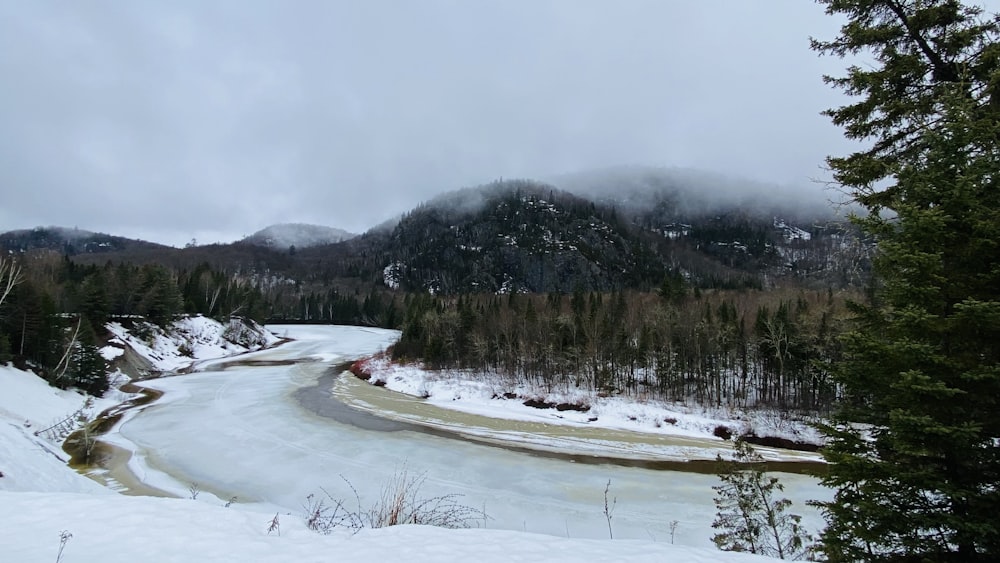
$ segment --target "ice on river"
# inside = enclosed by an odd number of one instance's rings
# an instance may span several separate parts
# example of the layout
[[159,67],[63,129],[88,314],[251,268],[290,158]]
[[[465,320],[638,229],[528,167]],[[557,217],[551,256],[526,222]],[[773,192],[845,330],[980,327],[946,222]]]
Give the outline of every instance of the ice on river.
[[[142,412],[134,412],[106,438],[112,443],[135,452],[128,466],[146,483],[185,498],[194,483],[201,492],[198,500],[221,503],[232,497],[284,513],[302,514],[306,496],[326,492],[353,501],[353,493],[344,478],[356,488],[363,506],[374,501],[382,484],[405,466],[410,474],[425,473],[424,495],[461,494],[461,503],[486,510],[491,519],[481,524],[489,528],[517,530],[578,538],[608,538],[608,524],[603,513],[605,485],[610,481],[609,501],[616,500],[611,524],[615,537],[671,542],[671,522],[677,521],[674,542],[685,545],[711,546],[714,475],[568,462],[409,430],[388,432],[362,429],[309,413],[293,397],[296,390],[313,385],[339,363],[384,349],[399,336],[395,331],[349,327],[313,326],[277,326],[274,333],[296,340],[276,348],[202,366],[210,371],[143,382],[166,394]],[[804,505],[805,499],[825,498],[826,492],[809,476],[780,474],[788,496],[809,527],[816,530],[821,519]]]

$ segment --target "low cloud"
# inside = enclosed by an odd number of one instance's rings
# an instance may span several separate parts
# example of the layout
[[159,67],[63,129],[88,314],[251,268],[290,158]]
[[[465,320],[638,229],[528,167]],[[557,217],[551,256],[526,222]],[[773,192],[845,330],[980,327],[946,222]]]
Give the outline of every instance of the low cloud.
[[765,3],[636,1],[334,2],[89,2],[85,4],[0,1],[0,68],[7,86],[0,90],[0,185],[4,186],[0,230],[58,224],[177,244],[233,240],[274,222],[309,222],[360,232],[444,191],[507,177],[549,178],[559,174],[626,164],[696,168],[767,183],[804,187],[822,172],[823,157],[851,148],[819,112],[842,101],[819,78],[843,67],[840,61],[819,58],[808,50],[808,36],[832,37],[838,26],[818,5],[792,0]]

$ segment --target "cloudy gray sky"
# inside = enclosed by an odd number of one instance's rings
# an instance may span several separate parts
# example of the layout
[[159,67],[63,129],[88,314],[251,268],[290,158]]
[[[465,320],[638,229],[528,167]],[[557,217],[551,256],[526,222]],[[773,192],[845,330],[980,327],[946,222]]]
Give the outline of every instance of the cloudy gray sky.
[[822,73],[839,73],[844,63],[809,51],[808,36],[833,37],[840,23],[806,0],[560,0],[385,0],[81,1],[0,0],[0,230],[47,225],[72,226],[177,245],[234,240],[274,222],[310,222],[360,232],[442,192],[503,177],[545,178],[564,173],[627,164],[695,168],[815,191],[824,156],[851,148],[820,111],[844,100],[821,81]]

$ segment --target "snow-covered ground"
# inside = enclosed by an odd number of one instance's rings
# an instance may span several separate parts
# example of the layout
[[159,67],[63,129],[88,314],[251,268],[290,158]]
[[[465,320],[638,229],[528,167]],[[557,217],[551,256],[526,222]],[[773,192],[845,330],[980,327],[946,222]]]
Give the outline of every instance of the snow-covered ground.
[[[67,466],[68,457],[55,440],[58,434],[45,431],[66,418],[73,418],[82,410],[84,415],[92,415],[96,407],[86,405],[86,397],[75,391],[62,391],[49,386],[44,380],[32,373],[0,365],[0,474],[0,491],[44,491],[100,494],[109,492],[93,481],[78,474]],[[73,419],[72,428],[77,423]]]
[[[0,561],[56,561],[62,531],[72,535],[63,547],[62,561],[274,561],[385,560],[444,561],[658,561],[691,562],[764,560],[706,548],[712,476],[574,464],[409,432],[363,432],[302,411],[288,393],[316,381],[335,361],[375,352],[394,337],[391,332],[339,327],[281,327],[278,334],[300,339],[293,343],[245,356],[257,363],[242,365],[223,360],[201,364],[208,372],[157,380],[153,383],[167,393],[163,399],[122,425],[128,435],[149,445],[133,444],[149,476],[154,473],[177,490],[192,473],[206,478],[198,499],[117,496],[67,467],[58,446],[33,432],[84,403],[80,394],[52,389],[34,374],[0,366],[0,522]],[[485,523],[490,529],[453,530],[408,526],[321,535],[305,528],[301,506],[303,492],[325,487],[337,494],[338,473],[350,478],[364,498],[403,460],[414,470],[427,471],[428,494],[459,493],[474,506],[481,500],[496,518]],[[602,537],[601,490],[609,477],[618,503],[614,517],[615,537],[645,538],[617,540],[581,539]],[[794,497],[814,492],[812,479],[792,477],[788,492]],[[226,489],[250,492],[227,508],[213,492]],[[677,543],[696,543],[699,547],[672,545],[665,524],[679,519]],[[523,529],[497,530],[502,521],[523,523]],[[279,365],[286,360],[307,357],[313,362]],[[276,515],[280,529],[267,532]]]
[[[106,325],[113,337],[101,351],[106,359],[112,360],[124,354],[124,347],[129,347],[140,357],[149,363],[153,371],[163,373],[176,371],[187,368],[200,361],[238,355],[270,346],[278,342],[279,338],[250,320],[236,319],[224,323],[199,315],[173,321],[166,331],[153,324],[137,319],[132,330],[128,330],[120,322],[111,322]],[[144,336],[137,336],[136,328],[142,329]]]
[[316,563],[334,561],[387,561],[507,563],[513,561],[583,562],[654,562],[691,563],[771,561],[765,558],[645,541],[607,541],[574,539],[512,531],[475,529],[452,530],[410,525],[362,531],[353,536],[346,532],[325,536],[308,530],[300,517],[278,513],[279,530],[267,533],[274,515],[234,507],[229,509],[190,500],[58,493],[0,493],[0,560],[21,563],[52,563],[60,550],[60,532],[72,534],[63,549],[61,562],[131,563],[138,560],[148,563],[233,562],[286,562]]
[[[725,453],[729,448],[729,442],[715,435],[716,428],[724,427],[734,435],[753,434],[815,444],[822,443],[820,434],[804,419],[795,419],[777,412],[693,407],[653,400],[641,400],[631,397],[601,397],[589,392],[561,393],[504,384],[501,377],[484,378],[460,371],[430,371],[417,364],[396,364],[383,354],[362,361],[358,367],[370,375],[368,381],[398,392],[417,397],[434,406],[488,418],[542,423],[575,429],[575,435],[582,438],[596,429],[618,430],[664,437],[692,438],[713,443],[698,450],[685,449],[680,459],[714,459],[717,453]],[[758,451],[767,459],[775,461],[822,461],[820,454],[759,447]],[[585,412],[525,406],[526,399],[554,405],[563,404],[589,406]],[[655,457],[675,457],[666,449],[646,447],[642,450]],[[637,443],[655,444],[656,440],[635,439]]]

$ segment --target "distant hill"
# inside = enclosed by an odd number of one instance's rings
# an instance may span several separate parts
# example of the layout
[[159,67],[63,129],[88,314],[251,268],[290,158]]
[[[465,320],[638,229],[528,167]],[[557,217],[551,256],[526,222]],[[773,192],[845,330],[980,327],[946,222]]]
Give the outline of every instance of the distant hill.
[[243,242],[259,246],[263,246],[277,250],[287,250],[292,247],[300,249],[336,243],[355,237],[356,235],[340,229],[317,225],[293,223],[271,225],[245,238]]
[[319,295],[332,289],[351,293],[398,290],[450,294],[473,292],[556,292],[655,289],[678,283],[705,288],[751,288],[790,284],[818,287],[847,287],[865,280],[872,245],[861,242],[851,224],[835,216],[818,191],[802,194],[705,175],[688,177],[656,169],[623,169],[561,178],[559,186],[528,180],[507,181],[446,193],[357,237],[333,228],[297,224],[275,225],[237,242],[179,249],[84,231],[53,228],[0,234],[0,247],[10,249],[50,248],[67,253],[80,263],[130,262],[136,264],[158,263],[173,268],[191,270],[204,263],[220,270]]
[[822,205],[788,205],[788,198],[764,194],[752,205],[734,196],[709,206],[711,196],[686,199],[685,187],[613,184],[602,198],[584,197],[535,181],[508,181],[444,194],[403,215],[398,222],[380,227],[346,243],[301,252],[297,261],[302,273],[325,278],[354,278],[403,290],[446,293],[527,291],[536,292],[656,288],[668,277],[703,287],[762,287],[782,278],[797,283],[842,286],[857,282],[859,258],[851,227]]
[[409,289],[451,293],[478,291],[496,292],[527,291],[533,292],[572,291],[577,287],[602,290],[624,287],[657,286],[664,277],[664,263],[637,229],[633,228],[611,210],[550,186],[530,181],[513,181],[445,194],[405,215],[393,229],[383,243],[383,253],[388,260],[383,275],[385,284]]
[[155,250],[171,248],[160,244],[73,228],[52,226],[10,231],[0,234],[0,249],[9,252],[25,252],[38,249],[53,250],[71,256],[86,254],[103,254],[130,251]]

